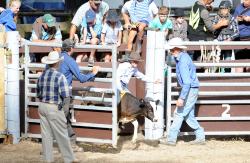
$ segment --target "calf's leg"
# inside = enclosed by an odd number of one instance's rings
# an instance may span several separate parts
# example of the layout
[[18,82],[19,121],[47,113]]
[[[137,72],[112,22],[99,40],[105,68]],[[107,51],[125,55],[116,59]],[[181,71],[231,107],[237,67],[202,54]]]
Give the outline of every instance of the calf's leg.
[[134,133],[132,139],[132,143],[136,143],[137,138],[138,136],[137,137],[138,129],[138,123],[137,118],[136,120],[132,122],[132,123],[134,127]]

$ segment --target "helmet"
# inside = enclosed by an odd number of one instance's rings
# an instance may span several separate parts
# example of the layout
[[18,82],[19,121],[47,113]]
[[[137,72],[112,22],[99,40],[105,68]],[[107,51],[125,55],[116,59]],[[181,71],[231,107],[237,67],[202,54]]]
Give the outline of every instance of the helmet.
[[221,3],[219,5],[220,10],[222,8],[226,8],[231,9],[232,7],[232,6],[231,2],[227,0],[225,0],[221,1]]

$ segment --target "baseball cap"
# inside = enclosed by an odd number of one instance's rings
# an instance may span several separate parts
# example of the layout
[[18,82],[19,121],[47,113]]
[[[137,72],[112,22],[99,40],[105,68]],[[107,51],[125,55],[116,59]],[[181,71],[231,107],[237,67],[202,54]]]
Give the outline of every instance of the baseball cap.
[[91,22],[95,20],[96,18],[96,13],[91,9],[89,9],[86,13],[85,18],[86,16],[86,21],[89,22]]
[[45,14],[43,17],[43,22],[45,23],[50,27],[52,27],[56,25],[56,22],[55,17],[54,17],[50,14]]

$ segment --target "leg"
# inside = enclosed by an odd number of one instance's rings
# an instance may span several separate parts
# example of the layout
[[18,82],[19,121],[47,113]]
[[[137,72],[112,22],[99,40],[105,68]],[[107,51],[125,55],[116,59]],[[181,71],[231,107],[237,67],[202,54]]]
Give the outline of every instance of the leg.
[[41,128],[42,144],[43,154],[43,158],[44,156],[45,161],[49,162],[53,162],[54,161],[53,154],[53,136],[47,117],[46,109],[43,102],[39,106],[39,113],[40,119],[41,125],[40,123]]
[[[96,49],[92,50],[91,50],[88,62],[89,66],[93,66],[94,64],[95,59],[95,55]],[[94,39],[91,39],[91,45],[97,45],[99,41],[100,40],[96,38],[92,38]]]
[[61,153],[62,153],[64,160],[64,162],[71,162],[76,159],[75,158],[73,152],[68,135],[67,128],[67,120],[66,120],[64,112],[62,110],[58,110],[56,105],[52,105],[48,104],[49,107],[48,108],[49,115],[48,116],[49,121],[53,134],[55,137],[59,147]]
[[132,29],[132,30],[129,31],[128,40],[127,49],[128,51],[132,51],[133,43],[133,41],[137,33],[137,31]]
[[136,142],[138,135],[137,136],[138,132],[138,123],[137,118],[136,120],[132,122],[132,123],[134,127],[134,132],[132,140],[132,143],[136,143]]
[[136,41],[136,51],[140,53],[141,51],[142,40],[144,35],[144,30],[147,25],[144,23],[139,23],[138,29],[138,33]]
[[88,57],[86,53],[79,53],[81,54],[77,55],[76,60],[77,63],[85,62]]

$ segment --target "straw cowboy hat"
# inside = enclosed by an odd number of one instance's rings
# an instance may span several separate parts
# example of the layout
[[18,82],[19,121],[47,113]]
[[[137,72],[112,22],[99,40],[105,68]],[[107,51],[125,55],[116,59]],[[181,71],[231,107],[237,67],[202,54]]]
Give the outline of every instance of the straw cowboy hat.
[[41,61],[42,63],[47,64],[54,64],[64,59],[62,58],[64,57],[60,57],[59,53],[56,51],[51,51],[48,55],[48,56],[43,57]]
[[188,47],[184,46],[184,43],[182,39],[177,37],[175,38],[173,38],[168,41],[166,45],[166,49],[170,50],[176,48],[182,49],[186,49]]

